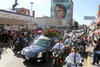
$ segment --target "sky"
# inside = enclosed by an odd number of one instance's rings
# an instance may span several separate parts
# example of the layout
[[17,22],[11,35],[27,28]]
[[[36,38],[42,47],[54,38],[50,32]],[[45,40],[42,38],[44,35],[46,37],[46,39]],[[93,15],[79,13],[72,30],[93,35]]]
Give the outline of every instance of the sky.
[[[100,0],[73,0],[74,5],[73,12],[73,19],[79,22],[79,24],[84,24],[88,25],[93,21],[91,20],[92,21],[86,20],[84,20],[84,16],[96,16],[97,18],[98,10],[98,5],[100,4]],[[18,0],[19,5],[16,7],[18,8],[22,7],[27,8],[31,10],[31,6],[30,2],[34,2],[33,7],[32,9],[35,10],[35,17],[50,16],[51,2],[51,0]],[[16,0],[0,0],[0,9],[9,10],[10,10],[15,1]]]

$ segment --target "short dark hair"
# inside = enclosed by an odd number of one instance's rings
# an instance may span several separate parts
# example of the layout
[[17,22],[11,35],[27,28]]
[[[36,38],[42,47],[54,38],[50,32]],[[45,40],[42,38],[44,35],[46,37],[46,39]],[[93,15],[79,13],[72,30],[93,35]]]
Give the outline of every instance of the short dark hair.
[[57,4],[56,7],[62,8],[62,9],[65,14],[63,17],[63,19],[66,15],[66,11],[67,11],[65,6],[61,4]]
[[62,39],[59,39],[59,41],[62,41]]
[[74,51],[79,51],[79,48],[74,48]]
[[100,38],[97,40],[100,41]]

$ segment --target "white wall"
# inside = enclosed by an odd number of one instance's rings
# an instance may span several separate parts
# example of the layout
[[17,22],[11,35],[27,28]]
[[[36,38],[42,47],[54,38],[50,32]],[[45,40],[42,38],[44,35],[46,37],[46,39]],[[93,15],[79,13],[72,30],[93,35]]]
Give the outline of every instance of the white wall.
[[22,15],[18,14],[11,12],[13,13],[2,11],[0,11],[0,18],[6,18],[13,19],[22,20],[30,22],[34,22],[34,17],[30,16]]
[[46,22],[44,18],[36,18],[36,23],[38,26],[39,27],[45,28]]

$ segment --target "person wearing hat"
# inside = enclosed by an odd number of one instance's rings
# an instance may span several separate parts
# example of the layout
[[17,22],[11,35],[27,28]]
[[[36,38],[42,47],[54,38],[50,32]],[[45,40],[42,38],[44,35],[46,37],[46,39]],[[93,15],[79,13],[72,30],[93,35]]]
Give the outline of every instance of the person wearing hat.
[[82,65],[81,61],[82,63],[82,58],[78,51],[80,50],[78,48],[74,48],[74,51],[67,56],[65,60],[66,63],[65,67],[69,67],[76,66],[78,63],[81,67]]

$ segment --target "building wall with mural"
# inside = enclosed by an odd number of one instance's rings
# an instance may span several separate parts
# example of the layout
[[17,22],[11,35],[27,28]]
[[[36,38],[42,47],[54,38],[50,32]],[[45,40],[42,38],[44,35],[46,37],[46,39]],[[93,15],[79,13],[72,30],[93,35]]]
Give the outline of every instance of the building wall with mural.
[[56,19],[57,20],[56,24],[59,25],[66,26],[70,24],[72,24],[73,10],[73,4],[72,0],[51,0],[51,18]]
[[100,29],[100,4],[98,7],[98,14],[97,25],[97,29]]

